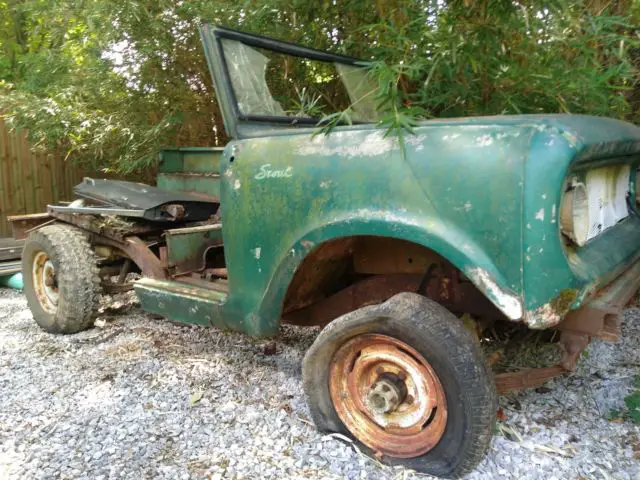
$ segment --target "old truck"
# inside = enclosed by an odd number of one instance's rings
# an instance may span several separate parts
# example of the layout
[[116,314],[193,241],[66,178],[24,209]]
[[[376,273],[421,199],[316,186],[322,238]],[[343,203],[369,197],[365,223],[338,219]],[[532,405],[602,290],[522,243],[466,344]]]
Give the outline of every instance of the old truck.
[[[134,288],[143,309],[176,321],[235,330],[259,337],[276,336],[281,323],[324,327],[303,360],[303,382],[313,419],[320,430],[349,435],[364,451],[386,463],[444,477],[459,477],[472,470],[486,452],[496,419],[496,393],[538,384],[575,368],[578,357],[592,338],[617,338],[622,309],[637,290],[640,279],[639,127],[612,119],[570,115],[508,116],[425,121],[400,139],[381,128],[372,84],[361,61],[219,27],[205,26],[200,31],[229,141],[223,149],[175,149],[162,152],[157,186],[88,178],[75,189],[79,198],[68,205],[50,205],[46,213],[13,218],[17,237],[27,237],[22,257],[26,297],[36,322],[47,332],[69,334],[91,327],[101,293]],[[493,375],[476,338],[460,319],[465,315],[482,322],[515,321],[534,329],[556,329],[565,355],[557,365]],[[350,109],[351,124],[336,125],[328,135],[316,134],[320,116]]]

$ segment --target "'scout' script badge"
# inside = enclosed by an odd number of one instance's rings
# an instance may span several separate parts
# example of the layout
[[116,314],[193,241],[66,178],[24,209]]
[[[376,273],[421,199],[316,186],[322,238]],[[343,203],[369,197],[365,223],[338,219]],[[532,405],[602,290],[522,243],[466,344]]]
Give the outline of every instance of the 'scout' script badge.
[[269,178],[292,178],[293,167],[289,166],[284,169],[271,169],[271,164],[265,164],[260,167],[260,171],[253,177],[257,180],[261,180]]

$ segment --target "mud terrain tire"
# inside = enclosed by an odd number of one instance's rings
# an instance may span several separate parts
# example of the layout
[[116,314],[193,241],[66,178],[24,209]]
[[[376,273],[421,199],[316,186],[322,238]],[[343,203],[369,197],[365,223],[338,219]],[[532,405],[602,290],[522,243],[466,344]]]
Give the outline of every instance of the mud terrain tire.
[[44,330],[51,333],[64,334],[76,333],[90,328],[93,324],[99,305],[101,286],[96,257],[84,231],[72,226],[63,224],[53,224],[41,228],[31,233],[26,241],[22,256],[22,264],[24,292],[35,321]]

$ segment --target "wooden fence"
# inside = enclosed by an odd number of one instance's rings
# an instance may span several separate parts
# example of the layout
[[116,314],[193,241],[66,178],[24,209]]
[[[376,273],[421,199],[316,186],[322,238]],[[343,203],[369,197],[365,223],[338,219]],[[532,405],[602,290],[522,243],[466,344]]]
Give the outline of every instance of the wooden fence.
[[26,138],[26,132],[11,132],[0,116],[0,237],[6,237],[11,236],[11,229],[6,216],[35,213],[44,211],[47,205],[62,201],[71,200],[73,196],[72,190],[74,185],[78,184],[85,174],[82,169],[72,165],[61,157],[49,154],[32,152]]

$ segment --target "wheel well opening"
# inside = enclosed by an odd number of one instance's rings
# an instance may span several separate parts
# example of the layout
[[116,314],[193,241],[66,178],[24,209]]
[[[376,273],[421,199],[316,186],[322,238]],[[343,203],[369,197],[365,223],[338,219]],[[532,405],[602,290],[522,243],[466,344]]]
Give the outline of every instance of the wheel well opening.
[[339,316],[364,306],[383,302],[398,293],[410,291],[421,294],[436,301],[457,315],[468,313],[477,318],[502,319],[504,315],[473,284],[460,270],[432,249],[405,240],[378,236],[356,236],[332,240],[319,245],[307,255],[296,271],[285,296],[282,319],[286,323],[305,326],[325,325]]

